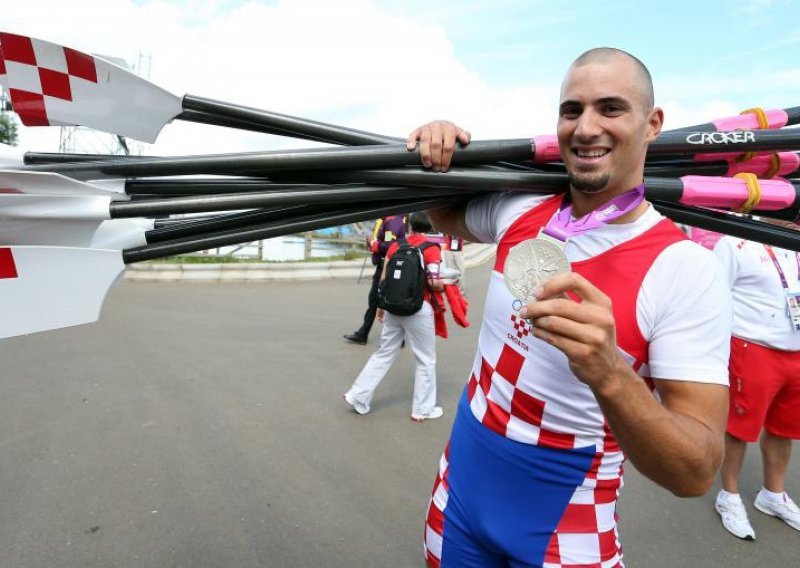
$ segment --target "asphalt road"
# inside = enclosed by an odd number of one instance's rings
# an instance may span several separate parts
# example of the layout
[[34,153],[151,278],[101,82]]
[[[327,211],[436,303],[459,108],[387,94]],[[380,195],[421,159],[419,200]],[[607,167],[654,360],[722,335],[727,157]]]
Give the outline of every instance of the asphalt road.
[[[445,446],[455,406],[472,361],[488,266],[470,272],[471,328],[463,330],[451,323],[451,339],[439,342],[439,399],[446,413],[443,419],[419,424],[409,421],[413,363],[410,353],[404,352],[378,391],[370,416],[356,416],[340,398],[375,347],[378,328],[367,347],[345,344],[340,335],[355,329],[366,304],[367,285],[348,281],[239,284],[172,284],[124,283],[111,291],[98,324],[0,341],[2,396],[0,400],[0,567],[420,567],[423,519],[440,453]],[[712,508],[713,495],[683,501],[652,485],[629,467],[621,509],[621,530],[628,568],[797,566],[800,533],[750,508],[758,541],[742,542],[724,532]],[[757,447],[750,449],[742,480],[749,503],[759,487],[760,466]],[[799,456],[789,470],[788,489],[800,498]]]

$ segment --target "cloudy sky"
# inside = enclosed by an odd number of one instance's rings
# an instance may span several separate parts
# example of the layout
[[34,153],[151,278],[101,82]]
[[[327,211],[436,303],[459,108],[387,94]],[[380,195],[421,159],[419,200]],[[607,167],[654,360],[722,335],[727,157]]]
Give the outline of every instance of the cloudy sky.
[[[534,0],[229,0],[79,0],[55,3],[49,0],[4,3],[0,25],[3,31],[40,38],[87,52],[123,58],[152,82],[178,95],[193,94],[401,137],[421,123],[434,118],[449,118],[471,129],[475,138],[521,137],[554,132],[559,85],[565,68],[582,51],[602,44],[626,49],[645,61],[654,76],[657,103],[665,109],[667,128],[704,122],[754,106],[774,109],[800,105],[800,31],[795,27],[800,15],[799,0],[672,0],[668,1],[622,0],[557,2]],[[142,154],[189,154],[309,146],[306,142],[176,121],[163,129],[155,145],[142,145]],[[20,147],[26,150],[57,151],[58,128],[21,128]]]

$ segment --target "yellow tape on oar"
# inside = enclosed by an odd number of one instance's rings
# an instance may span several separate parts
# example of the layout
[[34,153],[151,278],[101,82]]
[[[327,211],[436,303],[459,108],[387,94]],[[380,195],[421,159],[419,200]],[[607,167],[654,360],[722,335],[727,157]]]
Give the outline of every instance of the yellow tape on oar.
[[[740,115],[749,114],[753,114],[755,115],[760,129],[769,129],[769,121],[766,113],[761,107],[754,107],[740,112]],[[754,151],[744,153],[735,160],[738,162],[743,162],[752,159],[756,154]]]
[[749,114],[754,114],[756,117],[759,125],[759,129],[769,129],[769,121],[766,112],[762,108],[758,107],[747,109],[741,112],[740,115]]
[[781,166],[781,161],[780,156],[776,153],[774,153],[769,156],[770,158],[770,168],[764,173],[763,177],[766,179],[770,179],[774,177],[780,170]]
[[746,214],[751,212],[753,208],[759,204],[761,197],[761,190],[758,178],[755,174],[743,172],[735,175],[734,177],[743,179],[745,181],[748,192],[748,199],[739,207],[733,211]]

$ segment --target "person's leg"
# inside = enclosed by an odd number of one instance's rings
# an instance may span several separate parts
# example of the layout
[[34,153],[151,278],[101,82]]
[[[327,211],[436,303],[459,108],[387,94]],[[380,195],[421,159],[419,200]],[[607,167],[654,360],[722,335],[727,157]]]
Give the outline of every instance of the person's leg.
[[376,266],[372,279],[370,290],[368,296],[368,307],[364,314],[362,325],[354,333],[345,335],[345,339],[354,343],[365,344],[375,320],[378,304],[378,287],[382,271],[383,261],[381,260]]
[[725,437],[725,450],[724,457],[720,472],[721,484],[722,488],[729,493],[735,494],[739,493],[739,479],[748,443],[726,432]]
[[[412,417],[434,417],[433,413],[436,406],[436,348],[435,327],[432,307],[428,302],[424,302],[420,311],[403,319],[412,352],[415,358],[415,377],[412,404]],[[438,410],[435,414],[441,415]]]
[[790,462],[792,443],[791,439],[776,436],[764,430],[760,442],[762,457],[764,488],[774,493],[783,493],[785,476]]
[[396,316],[387,313],[385,320],[378,350],[372,355],[351,387],[344,396],[346,401],[353,406],[358,413],[363,414],[369,412],[372,398],[375,390],[391,367],[399,352],[404,335],[404,328],[395,320]]
[[763,513],[779,518],[795,529],[800,531],[800,509],[787,493],[784,486],[785,477],[791,457],[792,440],[800,439],[800,422],[797,418],[800,413],[800,353],[792,352],[779,352],[774,354],[774,367],[780,371],[783,381],[780,385],[780,389],[775,395],[765,422],[764,432],[761,439],[764,478],[762,490],[758,494],[754,503],[755,507]]
[[729,412],[725,438],[725,453],[720,473],[722,487],[715,500],[714,507],[720,518],[724,528],[736,537],[747,540],[755,540],[755,533],[749,521],[746,509],[740,495],[739,478],[748,442],[755,442],[762,427],[768,406],[768,400],[762,379],[758,359],[760,352],[759,347],[735,337],[731,340],[731,352],[729,368],[730,378],[730,391]]
[[785,491],[784,481],[791,455],[791,439],[777,436],[765,430],[761,440],[764,475],[764,486],[757,495],[754,504],[755,508],[766,514],[781,519],[791,527],[800,531],[800,509],[797,505]]

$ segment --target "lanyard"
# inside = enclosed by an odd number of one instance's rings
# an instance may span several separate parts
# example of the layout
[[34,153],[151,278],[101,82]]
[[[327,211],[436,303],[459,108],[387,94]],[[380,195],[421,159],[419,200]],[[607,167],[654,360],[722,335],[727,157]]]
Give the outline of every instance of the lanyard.
[[616,197],[605,204],[600,208],[596,209],[577,219],[571,219],[572,205],[562,206],[557,213],[542,230],[544,234],[563,242],[576,235],[582,234],[599,226],[614,220],[631,211],[644,200],[644,184],[640,184],[632,189]]
[[[779,275],[783,288],[787,290],[790,289],[784,273],[773,250],[770,246],[765,244],[764,246],[774,265]],[[798,267],[798,279],[800,282],[800,254],[795,253],[796,260]]]

